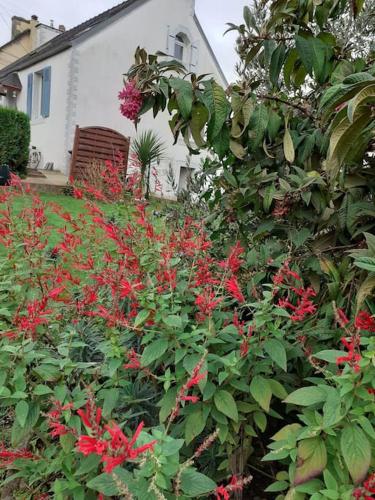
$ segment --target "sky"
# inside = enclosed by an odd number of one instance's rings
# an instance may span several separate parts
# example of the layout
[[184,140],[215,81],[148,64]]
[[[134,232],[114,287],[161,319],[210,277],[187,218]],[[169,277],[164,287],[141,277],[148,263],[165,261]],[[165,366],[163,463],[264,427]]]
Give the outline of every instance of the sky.
[[[48,25],[53,18],[55,26],[62,24],[68,29],[99,13],[121,2],[118,0],[0,0],[0,45],[10,40],[11,16],[16,15],[28,18],[33,14],[38,15],[40,21]],[[240,23],[242,19],[242,9],[247,0],[196,0],[196,13],[202,25],[220,63],[228,79],[231,80],[234,74],[234,67],[236,60],[234,49],[235,34],[231,33],[223,36],[226,26],[226,22]],[[176,4],[181,0],[175,0]]]

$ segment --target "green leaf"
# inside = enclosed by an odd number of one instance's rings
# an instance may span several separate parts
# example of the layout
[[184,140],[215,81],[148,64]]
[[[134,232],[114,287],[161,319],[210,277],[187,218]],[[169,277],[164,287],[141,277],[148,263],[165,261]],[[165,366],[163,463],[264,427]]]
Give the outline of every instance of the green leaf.
[[18,422],[22,428],[25,427],[26,422],[29,410],[29,406],[27,402],[25,401],[19,401],[16,406],[15,408],[15,412],[16,416]]
[[205,96],[210,105],[211,116],[209,121],[207,133],[209,141],[213,141],[220,132],[226,120],[231,109],[231,107],[223,88],[215,82],[211,81],[206,86]]
[[222,413],[233,420],[237,422],[238,420],[238,412],[236,404],[234,399],[232,395],[228,391],[224,390],[217,390],[214,395],[214,402],[217,409]]
[[319,437],[315,437],[300,441],[298,447],[298,464],[294,480],[294,485],[300,485],[320,475],[327,465],[327,454],[326,447],[323,440]]
[[244,158],[246,154],[246,151],[242,145],[242,144],[234,140],[230,140],[230,149],[235,156],[240,159]]
[[358,94],[349,102],[347,110],[348,119],[352,124],[354,117],[355,113],[360,105],[368,104],[375,102],[375,84],[371,84],[373,85],[369,85],[358,92]]
[[256,107],[251,117],[249,125],[249,138],[253,149],[259,146],[262,142],[267,128],[269,117],[267,108],[262,104],[256,105]]
[[171,78],[169,81],[170,85],[175,92],[178,106],[181,114],[184,119],[189,119],[192,109],[193,95],[192,85],[189,81],[176,78]]
[[98,455],[92,454],[86,457],[82,457],[80,464],[75,474],[75,475],[79,476],[80,475],[86,474],[91,471],[97,469],[101,461],[101,457]]
[[266,379],[261,376],[257,375],[252,380],[250,386],[250,392],[253,397],[258,404],[267,412],[269,411],[271,398],[272,398],[272,391],[270,385]]
[[287,360],[286,351],[284,345],[279,340],[273,339],[269,339],[264,344],[264,349],[274,362],[281,368],[285,371],[287,371]]
[[182,320],[180,316],[176,315],[168,315],[170,316],[163,317],[163,321],[166,325],[170,327],[175,328],[181,329],[182,327]]
[[217,485],[213,480],[191,468],[188,468],[183,471],[181,475],[181,488],[184,494],[190,497],[195,497],[207,494],[215,490]]
[[286,403],[298,405],[303,406],[308,406],[316,404],[325,401],[326,397],[325,391],[315,386],[308,386],[310,387],[305,387],[298,389],[290,394],[284,401]]
[[140,311],[136,317],[134,323],[134,327],[137,328],[144,324],[150,315],[150,311],[144,309]]
[[284,136],[283,143],[284,155],[287,161],[291,163],[293,163],[295,159],[295,151],[293,143],[287,123],[286,123]]
[[323,360],[329,363],[334,363],[335,365],[337,357],[342,356],[343,352],[339,350],[323,350],[313,355],[315,358]]
[[76,438],[73,434],[69,433],[68,434],[62,435],[59,440],[62,448],[65,453],[67,453],[71,452],[74,448],[76,442]]
[[205,142],[201,134],[202,131],[209,118],[209,113],[206,107],[201,103],[194,103],[192,110],[192,117],[190,123],[190,128],[192,136],[198,148],[204,147]]
[[103,417],[108,418],[110,417],[113,410],[116,406],[117,402],[119,398],[119,389],[115,388],[111,388],[113,389],[108,389],[104,391]]
[[373,119],[370,108],[366,106],[359,108],[353,123],[351,123],[347,117],[342,120],[332,132],[327,159],[325,165],[325,169],[328,173],[331,179],[335,179],[342,165],[354,149],[359,147],[362,143],[364,141],[368,142],[368,139],[362,135],[364,130]]
[[205,427],[208,415],[208,412],[203,412],[201,406],[195,412],[188,415],[185,421],[185,440],[187,445],[191,443],[194,439],[202,433]]
[[145,367],[149,365],[156,360],[164,355],[167,350],[168,346],[168,340],[161,338],[163,339],[158,339],[147,346],[144,350],[142,354],[141,361],[141,365]]
[[357,484],[361,483],[366,478],[371,462],[371,446],[364,432],[355,424],[350,424],[345,427],[342,432],[340,441],[342,454],[351,477],[354,483]]
[[93,490],[109,496],[113,496],[118,494],[118,489],[114,480],[111,475],[104,473],[87,482],[87,487]]
[[285,59],[286,52],[284,43],[283,45],[281,42],[273,52],[271,57],[270,68],[270,80],[274,87],[279,87],[279,78],[280,72],[284,63]]
[[163,443],[162,446],[162,452],[164,456],[170,456],[174,455],[181,449],[184,444],[184,440],[180,439],[168,438],[169,440]]
[[49,394],[53,393],[53,390],[48,387],[49,386],[38,384],[34,389],[33,393],[36,395],[40,396]]

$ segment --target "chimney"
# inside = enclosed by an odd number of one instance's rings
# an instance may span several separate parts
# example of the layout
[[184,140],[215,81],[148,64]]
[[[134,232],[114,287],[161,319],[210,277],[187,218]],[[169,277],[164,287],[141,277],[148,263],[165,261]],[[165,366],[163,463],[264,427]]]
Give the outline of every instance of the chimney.
[[66,29],[64,25],[59,25],[59,28],[58,26],[59,31],[64,32],[66,31]]
[[50,21],[50,27],[53,28],[54,28],[54,21],[52,18]]
[[30,21],[18,16],[13,16],[11,20],[11,39],[13,40],[16,36],[30,28]]
[[31,18],[32,20],[37,21],[38,21],[38,16],[36,15],[32,15]]

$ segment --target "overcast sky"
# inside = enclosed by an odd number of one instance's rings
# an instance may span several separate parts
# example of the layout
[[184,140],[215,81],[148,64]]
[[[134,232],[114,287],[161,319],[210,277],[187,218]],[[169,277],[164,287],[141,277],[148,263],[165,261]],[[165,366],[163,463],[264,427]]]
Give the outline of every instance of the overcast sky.
[[[0,0],[0,45],[8,41],[10,37],[10,20],[13,15],[30,18],[32,14],[38,15],[41,22],[48,24],[52,18],[56,25],[64,24],[66,28],[70,28],[95,15],[119,3],[121,0]],[[223,37],[226,22],[240,23],[242,16],[242,9],[247,0],[196,0],[196,13],[210,41],[228,79],[233,75],[233,69],[236,58],[234,50],[234,34],[230,33]],[[176,4],[181,0],[175,0]]]

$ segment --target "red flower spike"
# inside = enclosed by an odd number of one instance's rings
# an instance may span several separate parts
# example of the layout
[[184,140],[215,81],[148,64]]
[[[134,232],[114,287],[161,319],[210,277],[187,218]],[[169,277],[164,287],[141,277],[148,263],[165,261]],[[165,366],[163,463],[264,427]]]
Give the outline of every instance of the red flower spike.
[[360,330],[364,330],[373,333],[375,332],[375,320],[370,314],[365,311],[360,311],[358,315],[356,316],[355,321],[355,327]]
[[244,296],[241,291],[240,288],[237,278],[234,276],[230,277],[227,281],[226,279],[225,287],[229,294],[239,302],[241,303],[245,302],[245,300]]

